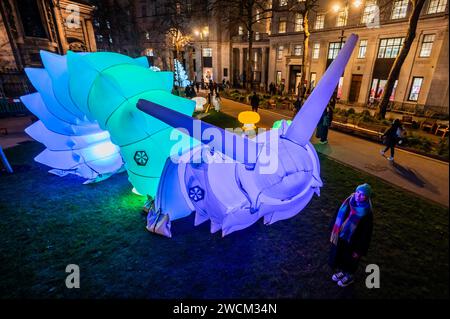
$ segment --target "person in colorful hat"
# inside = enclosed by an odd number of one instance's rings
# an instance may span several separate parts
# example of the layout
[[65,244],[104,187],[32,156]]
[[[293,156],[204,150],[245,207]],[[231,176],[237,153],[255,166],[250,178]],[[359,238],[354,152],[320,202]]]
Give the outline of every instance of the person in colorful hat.
[[356,272],[361,257],[366,255],[370,244],[373,226],[373,218],[371,198],[372,193],[370,185],[366,183],[357,187],[355,191],[342,204],[336,214],[330,238],[331,245],[329,263],[330,267],[336,271],[332,276],[332,280],[340,287],[346,287],[354,282],[354,273]]

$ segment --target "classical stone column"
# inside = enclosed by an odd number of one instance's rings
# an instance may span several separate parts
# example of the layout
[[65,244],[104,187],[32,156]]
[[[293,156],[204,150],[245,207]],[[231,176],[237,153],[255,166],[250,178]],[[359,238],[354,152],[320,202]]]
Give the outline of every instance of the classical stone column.
[[242,79],[242,75],[244,71],[243,68],[244,63],[244,59],[243,48],[239,48],[239,81],[243,80]]
[[267,62],[268,64],[267,57],[266,49],[267,48],[263,47],[261,49],[262,54],[261,69],[261,82],[264,86],[264,89],[267,90],[267,76],[266,72],[267,68]]

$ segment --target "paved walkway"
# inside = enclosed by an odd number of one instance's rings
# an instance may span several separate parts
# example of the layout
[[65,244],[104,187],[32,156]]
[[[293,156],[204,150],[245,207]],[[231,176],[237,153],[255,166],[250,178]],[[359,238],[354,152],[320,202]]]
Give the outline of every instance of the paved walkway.
[[[399,149],[396,149],[395,162],[390,163],[378,153],[383,145],[378,144],[346,134],[331,130],[329,132],[329,144],[323,145],[319,144],[314,136],[312,141],[318,152],[322,153],[338,161],[374,175],[395,185],[448,207],[449,205],[449,164],[441,161],[436,160]],[[273,122],[280,119],[292,119],[292,112],[283,110],[283,114],[269,110],[260,109],[259,113],[261,117],[261,121],[259,125],[266,128],[272,127]],[[222,111],[225,113],[235,117],[242,111],[251,110],[251,106],[223,98],[222,101]]]

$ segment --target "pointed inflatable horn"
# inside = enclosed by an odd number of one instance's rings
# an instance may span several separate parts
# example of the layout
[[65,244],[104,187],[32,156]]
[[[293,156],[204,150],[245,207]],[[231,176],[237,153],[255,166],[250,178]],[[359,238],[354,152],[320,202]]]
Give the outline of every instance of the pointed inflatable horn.
[[[208,144],[211,148],[224,154],[234,160],[250,166],[256,163],[257,158],[261,149],[261,145],[245,137],[243,137],[202,121],[162,106],[147,100],[140,99],[137,104],[138,109],[146,113],[187,134],[203,143]],[[207,130],[211,130],[205,133],[215,133],[220,134],[220,139],[214,135],[212,140],[203,140],[203,133]]]
[[291,125],[283,137],[292,141],[300,145],[306,145],[309,141],[338,83],[341,76],[342,76],[348,61],[356,44],[358,38],[355,34],[351,34],[345,44],[340,51],[338,55],[328,68],[308,98],[299,112],[294,119]]

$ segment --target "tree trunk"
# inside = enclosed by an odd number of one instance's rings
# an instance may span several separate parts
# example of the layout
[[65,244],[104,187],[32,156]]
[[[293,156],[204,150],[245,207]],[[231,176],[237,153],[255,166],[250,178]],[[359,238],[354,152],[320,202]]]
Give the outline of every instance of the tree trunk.
[[196,78],[194,70],[193,61],[193,52],[192,48],[188,47],[188,51],[189,67],[189,74],[190,80],[192,80],[194,84],[196,80]]
[[250,91],[252,87],[253,79],[252,64],[252,60],[253,40],[253,30],[249,30],[248,41],[248,51],[246,71],[247,91]]
[[393,90],[395,82],[398,78],[402,66],[410,50],[412,44],[415,38],[417,26],[421,11],[423,7],[425,0],[412,0],[411,2],[413,6],[412,13],[409,19],[409,26],[407,34],[403,45],[399,54],[395,60],[389,74],[381,100],[379,107],[379,118],[384,119],[386,114],[388,103]]
[[300,100],[304,101],[305,93],[304,84],[306,81],[306,67],[308,62],[309,48],[309,38],[310,34],[309,30],[308,11],[307,11],[303,14],[303,44],[302,65],[301,81],[299,93]]

